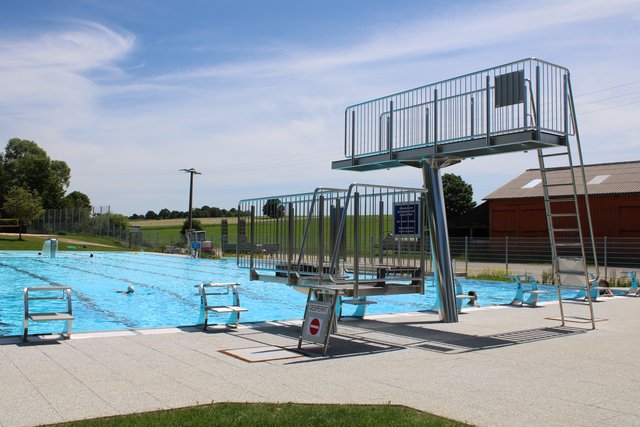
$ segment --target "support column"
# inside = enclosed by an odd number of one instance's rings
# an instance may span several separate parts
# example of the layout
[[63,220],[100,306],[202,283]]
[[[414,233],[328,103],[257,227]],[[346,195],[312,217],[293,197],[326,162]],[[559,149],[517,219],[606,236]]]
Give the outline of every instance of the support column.
[[440,169],[440,161],[436,158],[431,158],[423,161],[422,165],[424,184],[427,191],[427,217],[429,225],[429,233],[432,252],[434,277],[437,282],[439,295],[441,304],[440,309],[440,320],[446,323],[458,323],[458,317],[455,290],[454,273],[452,268],[444,198]]

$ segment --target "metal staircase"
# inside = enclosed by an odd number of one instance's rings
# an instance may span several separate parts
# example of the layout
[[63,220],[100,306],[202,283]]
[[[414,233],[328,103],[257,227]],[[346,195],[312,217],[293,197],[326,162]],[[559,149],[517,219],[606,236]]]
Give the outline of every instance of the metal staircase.
[[[538,157],[553,264],[553,272],[557,287],[561,323],[589,321],[595,330],[595,320],[593,308],[592,286],[599,276],[599,271],[589,204],[587,184],[569,76],[567,73],[564,77],[564,103],[563,114],[565,134],[565,145],[547,150],[538,149]],[[585,300],[588,304],[589,318],[565,315],[565,309],[561,296],[561,288],[585,290]],[[593,262],[595,275],[590,276],[587,261]],[[539,107],[534,113],[538,124],[539,118]],[[575,152],[571,152],[573,139]],[[581,210],[586,213],[583,220]],[[580,192],[584,197],[581,201]]]

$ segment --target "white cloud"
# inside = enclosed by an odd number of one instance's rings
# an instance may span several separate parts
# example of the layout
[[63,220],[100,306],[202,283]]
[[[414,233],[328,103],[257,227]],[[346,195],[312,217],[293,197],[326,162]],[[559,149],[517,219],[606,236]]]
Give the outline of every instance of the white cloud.
[[0,79],[3,89],[3,101],[0,105],[0,112],[16,123],[23,123],[30,131],[41,132],[45,129],[55,129],[60,130],[66,127],[77,126],[93,117],[91,113],[98,91],[98,84],[85,74],[89,72],[102,69],[111,72],[115,69],[113,64],[130,52],[134,45],[134,37],[128,34],[121,34],[99,24],[88,22],[74,24],[72,29],[47,32],[36,37],[21,39],[0,39]]
[[[196,181],[195,203],[231,207],[241,198],[271,194],[313,190],[318,184],[346,186],[352,181],[420,185],[420,172],[409,167],[364,174],[330,171],[330,161],[343,157],[343,112],[346,105],[532,55],[570,66],[577,93],[634,80],[640,61],[637,55],[622,55],[615,50],[638,51],[638,31],[631,29],[622,36],[612,31],[609,41],[593,31],[594,27],[608,28],[638,17],[636,1],[605,2],[572,0],[564,2],[547,1],[521,5],[510,3],[478,3],[468,9],[452,10],[391,23],[374,31],[366,42],[321,50],[284,41],[277,47],[262,46],[269,59],[216,61],[213,56],[211,66],[192,68],[177,66],[172,72],[135,79],[117,64],[135,54],[135,36],[94,23],[74,24],[72,30],[51,32],[30,39],[0,40],[0,56],[8,59],[0,68],[3,101],[0,105],[0,136],[36,139],[53,157],[68,160],[73,172],[72,187],[89,194],[94,202],[128,213],[164,208],[185,210],[187,181],[177,169],[193,167],[204,172]],[[593,113],[580,122],[587,160],[612,161],[617,156],[637,157],[631,144],[620,144],[620,152],[603,150],[600,142],[615,124],[616,138],[637,141],[632,114],[638,114],[637,107]],[[471,159],[450,169],[474,184],[476,196],[482,197],[526,168],[537,166],[534,153]],[[107,72],[108,79],[91,77],[97,71]],[[144,60],[132,58],[137,65]]]

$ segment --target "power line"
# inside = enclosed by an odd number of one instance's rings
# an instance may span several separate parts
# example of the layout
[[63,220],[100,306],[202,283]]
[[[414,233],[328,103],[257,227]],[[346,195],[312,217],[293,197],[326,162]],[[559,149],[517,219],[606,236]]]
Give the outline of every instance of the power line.
[[628,103],[615,105],[585,112],[581,112],[580,114],[583,115],[601,111],[611,109],[618,108],[626,106],[640,103],[640,100],[631,102]]
[[609,100],[628,96],[640,93],[640,91],[633,91],[635,92],[630,92],[625,94],[603,98],[597,100],[591,101],[584,103],[578,104],[581,106],[600,102]]
[[590,95],[607,91],[613,89],[624,87],[640,83],[640,80],[636,81],[635,81],[622,84],[605,88],[598,90],[577,95],[573,97],[576,98]]

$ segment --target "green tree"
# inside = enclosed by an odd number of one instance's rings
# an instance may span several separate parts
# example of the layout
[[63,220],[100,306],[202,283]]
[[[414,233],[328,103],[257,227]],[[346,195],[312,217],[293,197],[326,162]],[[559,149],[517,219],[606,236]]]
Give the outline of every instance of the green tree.
[[23,187],[41,198],[45,209],[63,207],[64,195],[70,181],[70,170],[65,161],[51,160],[45,151],[33,141],[16,138],[11,138],[6,146],[3,161],[4,170],[7,179],[5,184],[7,188],[18,187]]
[[3,210],[7,216],[18,218],[21,224],[19,232],[19,240],[22,240],[21,234],[22,232],[22,228],[29,225],[34,220],[41,216],[44,212],[41,199],[26,189],[21,187],[13,187],[7,194],[3,206]]
[[171,215],[171,211],[169,209],[165,208],[164,208],[159,211],[158,216],[162,219],[169,219]]
[[285,208],[281,203],[280,199],[268,199],[263,208],[263,214],[271,218],[279,218],[284,216]]
[[[200,231],[204,230],[204,228],[201,222],[202,221],[196,220],[198,219],[193,219],[192,222],[192,229]],[[181,228],[180,233],[183,235],[185,235],[187,228],[188,230],[189,224],[189,219],[185,220]]]
[[91,208],[91,201],[87,195],[79,191],[73,191],[64,197],[64,203],[65,207],[72,208]]
[[158,216],[154,211],[150,210],[145,215],[145,219],[149,219],[147,220],[154,219],[158,219]]
[[185,216],[183,212],[175,210],[172,210],[169,218],[172,219],[178,218],[182,218]]
[[6,193],[8,189],[8,177],[5,171],[4,160],[2,153],[0,153],[0,206],[4,205],[4,200],[6,196]]
[[193,208],[192,214],[194,218],[206,218],[210,217],[210,212],[207,210],[206,210],[199,208],[195,208],[194,210]]
[[129,226],[129,220],[125,215],[114,213],[110,213],[109,216],[110,223],[113,224],[117,225],[121,229],[127,229]]
[[446,172],[442,177],[443,191],[445,202],[447,219],[449,220],[465,214],[476,206],[476,204],[473,200],[473,193],[472,186],[464,181],[460,176]]

